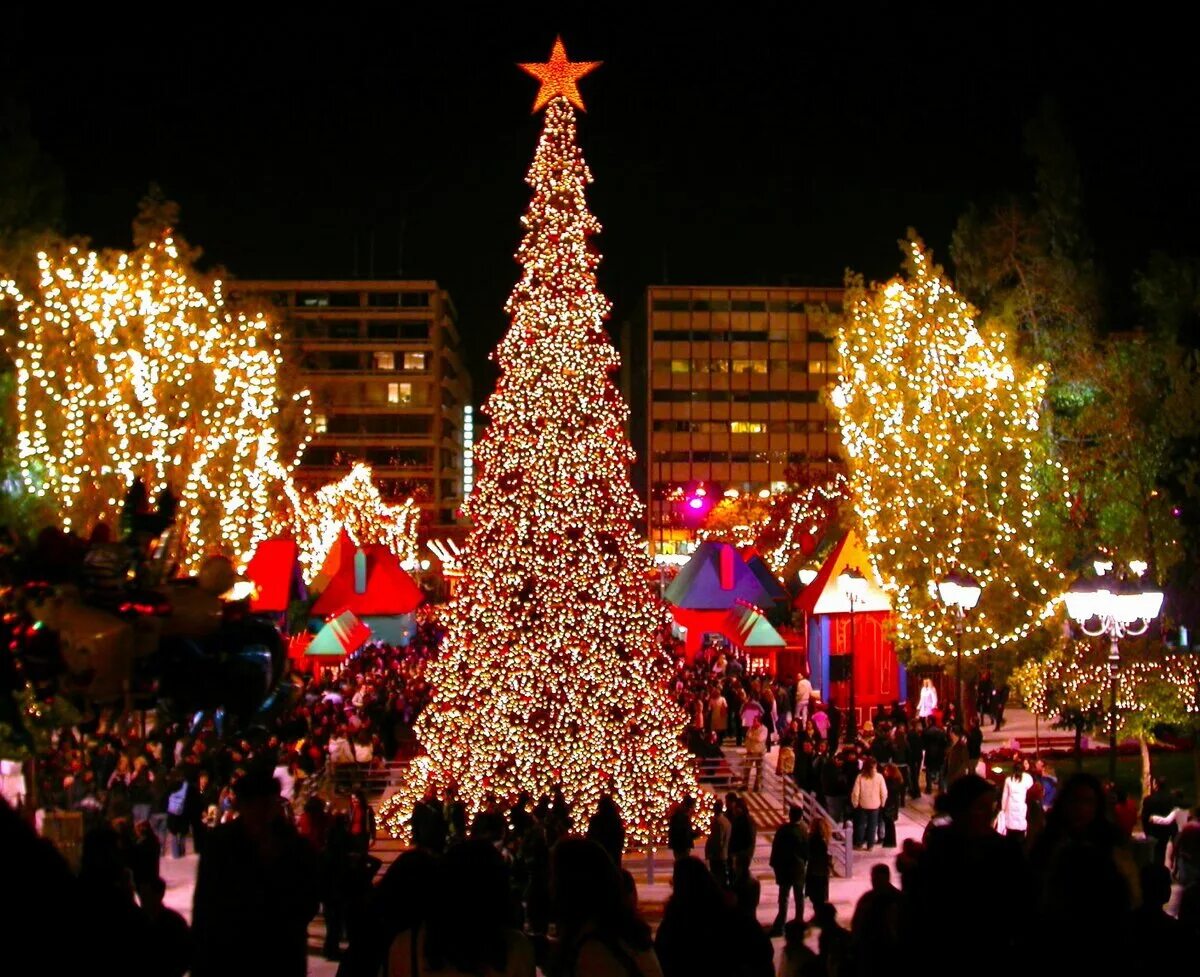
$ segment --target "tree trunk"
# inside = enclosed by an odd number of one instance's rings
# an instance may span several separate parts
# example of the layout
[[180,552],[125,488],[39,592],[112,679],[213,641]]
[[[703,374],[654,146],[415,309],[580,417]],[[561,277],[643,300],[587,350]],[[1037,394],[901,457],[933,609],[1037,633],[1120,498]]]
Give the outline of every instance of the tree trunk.
[[1141,782],[1142,797],[1147,797],[1151,792],[1151,779],[1152,775],[1151,764],[1151,757],[1148,738],[1144,735],[1139,735],[1138,739],[1142,761]]
[[1081,772],[1083,767],[1082,760],[1082,747],[1081,743],[1083,731],[1083,725],[1077,721],[1074,725],[1074,735],[1073,752],[1076,772]]

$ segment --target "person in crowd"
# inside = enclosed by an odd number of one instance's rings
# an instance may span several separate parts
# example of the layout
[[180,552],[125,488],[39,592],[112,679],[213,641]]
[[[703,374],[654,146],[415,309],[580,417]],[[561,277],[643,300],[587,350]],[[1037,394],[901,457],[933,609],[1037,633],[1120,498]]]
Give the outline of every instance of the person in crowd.
[[922,738],[926,778],[926,792],[932,794],[945,788],[945,764],[947,745],[947,739],[944,731],[933,714],[926,718]]
[[1097,779],[1085,773],[1072,775],[1061,787],[1043,833],[1031,849],[1030,862],[1038,895],[1035,903],[1040,941],[1039,953],[1055,973],[1077,965],[1093,972],[1111,972],[1123,945],[1104,939],[1071,941],[1066,946],[1049,934],[1072,933],[1118,934],[1128,929],[1132,909],[1141,901],[1139,873],[1131,853],[1109,819],[1104,789]]
[[794,701],[794,710],[796,719],[800,727],[804,728],[809,719],[813,688],[811,680],[806,675],[801,675],[796,682]]
[[551,887],[553,912],[558,931],[560,954],[555,966],[550,968],[554,974],[572,977],[662,977],[650,929],[636,912],[636,887],[631,900],[626,893],[626,885],[621,872],[599,845],[585,839],[566,837],[556,844],[551,855]]
[[1141,818],[1143,831],[1146,837],[1154,842],[1154,859],[1157,864],[1165,864],[1168,846],[1176,830],[1175,822],[1157,823],[1153,820],[1154,816],[1168,816],[1175,806],[1173,802],[1166,778],[1152,778],[1150,792],[1143,798]]
[[702,833],[692,825],[696,804],[695,798],[689,795],[673,807],[668,824],[668,845],[677,860],[690,855],[696,840]]
[[1003,727],[1004,721],[1004,715],[1010,691],[1009,685],[1007,683],[1000,686],[997,690],[992,699],[992,711],[995,721],[994,731],[998,731]]
[[887,800],[880,813],[881,826],[881,843],[883,848],[895,848],[897,844],[896,828],[900,812],[903,806],[906,787],[905,778],[897,766],[889,763],[882,769],[887,789]]
[[183,977],[189,967],[192,954],[192,943],[190,930],[183,916],[162,904],[167,886],[161,877],[143,879],[137,888],[138,900],[147,922],[146,936],[148,955],[155,973],[164,977]]
[[727,733],[729,720],[729,706],[718,685],[714,685],[708,701],[709,719],[709,728],[714,735],[719,746]]
[[1113,803],[1112,808],[1113,821],[1125,842],[1131,841],[1139,819],[1139,807],[1137,801],[1122,788],[1117,787],[1112,790]]
[[731,884],[736,888],[741,888],[750,877],[750,868],[756,844],[757,830],[745,800],[732,793],[726,795],[726,806],[731,816],[731,826],[729,850],[731,873]]
[[938,694],[930,678],[924,678],[922,683],[919,695],[917,714],[919,718],[926,720],[933,716],[938,707]]
[[615,800],[609,794],[603,794],[599,800],[596,811],[590,819],[586,837],[596,843],[609,854],[615,866],[620,870],[625,842],[625,827]]
[[851,941],[855,973],[864,977],[872,977],[885,971],[903,956],[903,934],[901,929],[902,909],[902,896],[900,891],[891,881],[891,873],[887,864],[875,864],[870,868],[871,888],[859,898],[851,923]]
[[[829,892],[829,883],[832,870],[832,860],[829,849],[831,834],[830,826],[824,817],[817,815],[812,818],[808,827],[808,841],[809,853],[805,878],[805,893],[813,906],[814,918],[820,906],[828,902]],[[798,909],[797,916],[803,915]]]
[[968,772],[977,773],[982,756],[983,740],[983,733],[980,722],[980,714],[972,716],[965,734],[968,757]]
[[787,924],[784,929],[785,942],[776,977],[813,977],[820,972],[820,961],[818,955],[806,943],[808,927],[802,919],[795,919]]
[[1017,841],[1024,842],[1028,827],[1028,796],[1034,785],[1033,777],[1025,770],[1022,762],[1016,760],[1004,782],[1001,798],[998,824],[998,828]]
[[914,800],[919,799],[921,795],[920,776],[924,760],[924,738],[925,726],[924,721],[919,719],[908,728],[907,735],[909,766],[909,796]]
[[986,669],[981,673],[977,684],[976,697],[976,717],[991,715],[993,706],[992,702],[995,689],[994,683],[990,671]]
[[[936,920],[940,960],[971,961],[971,977],[999,977],[1011,974],[1016,960],[1036,960],[1027,950],[1033,906],[1020,847],[1009,838],[999,836],[992,828],[996,795],[991,783],[971,773],[956,780],[939,799],[945,814],[944,823],[930,826],[921,845],[906,849],[902,860],[905,899],[902,911],[901,932],[911,935],[927,932],[931,921]],[[978,923],[983,919],[1003,920],[1003,924],[990,932],[986,952],[980,952]]]
[[868,756],[863,762],[863,767],[852,788],[850,802],[856,813],[854,845],[856,849],[866,848],[871,851],[878,838],[880,814],[887,802],[887,784],[885,778],[877,771],[874,758]]
[[828,901],[817,908],[814,918],[814,925],[819,929],[818,948],[819,973],[823,973],[827,977],[849,977],[852,973],[851,934],[838,923],[836,908]]
[[718,799],[714,802],[713,813],[705,846],[705,859],[713,876],[722,887],[729,885],[729,853],[731,830],[731,822],[725,814],[722,800]]
[[970,761],[968,743],[961,729],[955,725],[948,730],[949,746],[946,752],[946,768],[945,779],[946,783],[950,783],[962,776],[973,771],[973,766]]
[[750,917],[730,909],[718,885],[701,861],[691,856],[676,861],[672,881],[672,889],[655,940],[655,947],[664,977],[692,977],[699,974],[737,974],[752,977],[774,977],[773,948],[762,928]]
[[796,918],[802,921],[806,872],[809,855],[808,831],[803,822],[803,809],[793,804],[789,810],[788,822],[778,828],[773,838],[770,856],[770,863],[778,889],[779,907],[771,932],[771,936],[782,936],[787,919],[789,895],[793,896]]
[[489,842],[474,838],[450,847],[435,868],[433,890],[428,894],[423,922],[400,932],[394,938],[387,956],[386,977],[535,977],[535,960],[532,942],[517,928],[507,866],[503,857]]
[[760,791],[762,784],[762,769],[768,741],[768,729],[763,724],[761,715],[754,715],[749,724],[745,736],[745,762],[746,766],[744,788],[746,790]]
[[1143,964],[1150,973],[1170,973],[1188,953],[1179,921],[1164,910],[1172,895],[1171,875],[1164,865],[1148,864],[1140,869],[1141,904],[1131,913],[1130,940],[1137,948]]
[[238,818],[214,830],[200,859],[193,904],[193,927],[196,949],[192,969],[193,977],[258,977],[263,973],[300,977],[307,973],[307,925],[316,913],[318,897],[317,867],[314,853],[283,815],[277,782],[266,768],[248,770],[236,783]]
[[1159,828],[1167,827],[1171,828],[1171,836],[1165,856],[1165,863],[1171,871],[1172,877],[1179,877],[1176,869],[1178,840],[1182,831],[1191,819],[1192,813],[1190,809],[1184,805],[1183,792],[1177,789],[1171,792],[1171,810],[1165,814],[1152,814],[1149,819],[1152,826]]
[[167,827],[170,837],[172,858],[183,858],[186,852],[186,837],[189,829],[188,808],[188,796],[192,792],[191,783],[181,774],[176,774],[172,779],[166,805]]

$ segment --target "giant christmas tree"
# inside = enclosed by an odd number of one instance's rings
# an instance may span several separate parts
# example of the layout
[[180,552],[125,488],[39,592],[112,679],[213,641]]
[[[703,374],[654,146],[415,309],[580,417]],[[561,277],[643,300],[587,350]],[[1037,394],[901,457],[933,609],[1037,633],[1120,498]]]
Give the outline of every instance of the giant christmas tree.
[[461,589],[448,614],[448,636],[429,676],[435,691],[416,728],[426,754],[416,762],[409,784],[383,808],[384,822],[398,835],[425,783],[454,784],[470,809],[477,809],[488,791],[508,799],[525,789],[537,797],[559,785],[579,817],[590,814],[602,792],[615,796],[635,843],[661,839],[669,805],[697,787],[679,737],[687,719],[666,693],[669,665],[655,640],[664,612],[647,580],[648,560],[634,523],[641,509],[627,471],[633,456],[623,432],[628,410],[609,378],[619,361],[601,326],[610,306],[595,284],[598,256],[589,242],[601,227],[586,207],[584,189],[592,179],[576,141],[577,79],[596,65],[569,63],[559,39],[547,64],[521,66],[542,81],[534,111],[546,106],[543,131],[526,180],[534,190],[517,259],[523,270],[506,306],[512,325],[494,355],[501,371],[497,389],[484,408],[492,422],[475,450],[480,474],[467,507],[474,529],[466,544]]

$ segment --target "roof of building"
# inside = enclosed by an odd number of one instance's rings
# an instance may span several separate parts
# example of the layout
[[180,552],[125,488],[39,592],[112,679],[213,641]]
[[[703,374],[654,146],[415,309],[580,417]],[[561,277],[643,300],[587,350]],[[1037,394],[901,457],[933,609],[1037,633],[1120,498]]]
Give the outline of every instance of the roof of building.
[[772,606],[773,598],[735,548],[727,543],[707,541],[702,543],[666,589],[664,599],[670,604],[689,609],[717,609],[732,608],[740,602],[763,608]]
[[854,568],[863,573],[867,582],[865,595],[854,603],[855,612],[888,612],[892,610],[891,600],[881,588],[876,579],[870,555],[852,530],[838,541],[813,580],[801,590],[794,603],[795,608],[815,615],[850,612],[849,600],[839,589],[837,577],[847,568]]
[[[326,616],[350,610],[360,618],[372,616],[392,616],[412,613],[424,598],[421,590],[401,566],[398,558],[384,545],[373,544],[358,548],[348,558],[344,552],[339,556],[338,564],[311,610],[314,616]],[[360,552],[365,563],[363,580],[355,580],[359,575],[356,567]]]

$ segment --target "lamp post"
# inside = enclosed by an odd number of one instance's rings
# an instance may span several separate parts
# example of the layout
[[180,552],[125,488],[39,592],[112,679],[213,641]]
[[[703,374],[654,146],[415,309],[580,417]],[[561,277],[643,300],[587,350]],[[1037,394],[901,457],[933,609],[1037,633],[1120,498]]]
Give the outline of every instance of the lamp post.
[[962,638],[966,613],[977,605],[981,595],[982,587],[974,576],[956,567],[935,584],[942,603],[952,612],[954,622],[956,639],[956,700],[959,724],[965,728],[964,691],[962,672]]
[[1078,623],[1084,634],[1093,637],[1107,636],[1109,640],[1108,670],[1110,703],[1109,729],[1110,749],[1109,776],[1114,783],[1116,778],[1118,698],[1120,660],[1119,639],[1126,637],[1137,637],[1147,632],[1151,620],[1158,616],[1163,598],[1163,592],[1153,585],[1099,576],[1091,579],[1080,578],[1066,591],[1065,600],[1069,616]]
[[847,727],[847,741],[852,740],[857,732],[855,682],[854,675],[854,660],[856,648],[855,617],[856,606],[865,596],[868,584],[866,577],[856,568],[847,566],[837,578],[839,591],[847,598],[850,613],[849,712]]

